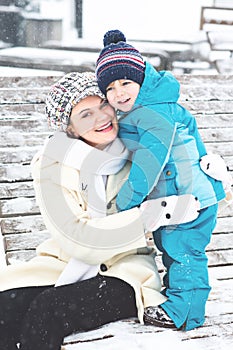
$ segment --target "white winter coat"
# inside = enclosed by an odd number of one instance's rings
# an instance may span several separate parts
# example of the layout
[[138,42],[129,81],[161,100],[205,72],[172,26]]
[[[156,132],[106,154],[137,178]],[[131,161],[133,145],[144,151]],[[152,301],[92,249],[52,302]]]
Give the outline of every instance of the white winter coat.
[[[37,256],[28,262],[10,266],[0,272],[0,290],[3,290],[25,286],[54,285],[71,256],[90,264],[100,264],[99,274],[120,278],[130,284],[135,290],[139,321],[143,323],[143,311],[144,307],[161,304],[167,299],[160,293],[161,285],[160,279],[154,259],[154,254],[146,248],[146,243],[141,215],[138,207],[116,214],[115,203],[115,198],[122,184],[128,176],[130,164],[126,164],[117,174],[108,176],[106,187],[107,211],[107,217],[90,219],[87,212],[85,185],[80,191],[79,177],[81,173],[73,166],[67,166],[65,161],[60,160],[61,146],[64,140],[64,133],[60,132],[55,134],[48,142],[43,152],[35,156],[32,163],[32,173],[37,201],[46,226],[52,237],[39,245],[37,249]],[[105,241],[106,234],[113,235],[114,245],[101,248],[101,244],[93,246],[83,244],[82,239],[86,236],[96,235],[98,242]],[[72,144],[76,141],[65,136],[66,147]],[[131,238],[122,242],[124,235]],[[68,211],[64,203],[68,204]],[[46,195],[46,206],[44,205]],[[120,237],[119,243],[116,241]]]

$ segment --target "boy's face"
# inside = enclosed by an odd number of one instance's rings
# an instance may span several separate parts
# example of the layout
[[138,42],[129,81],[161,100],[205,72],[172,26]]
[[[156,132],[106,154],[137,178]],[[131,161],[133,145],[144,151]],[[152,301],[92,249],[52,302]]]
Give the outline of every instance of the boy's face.
[[106,96],[109,102],[114,108],[119,110],[123,112],[127,112],[131,110],[135,102],[138,95],[140,89],[140,85],[137,83],[131,80],[125,79],[121,79],[115,81],[108,85],[107,89],[106,90]]

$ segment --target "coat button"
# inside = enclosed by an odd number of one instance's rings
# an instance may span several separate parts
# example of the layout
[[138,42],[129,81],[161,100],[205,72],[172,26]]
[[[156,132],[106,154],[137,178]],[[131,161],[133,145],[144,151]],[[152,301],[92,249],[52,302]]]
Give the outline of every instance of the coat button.
[[167,202],[166,201],[162,201],[161,204],[161,206],[166,207],[167,206]]
[[105,264],[101,264],[100,266],[100,270],[103,272],[106,272],[107,270],[107,266]]
[[107,209],[110,209],[112,207],[112,203],[110,201],[107,205]]
[[171,171],[169,169],[166,173],[167,176],[170,176],[171,175]]

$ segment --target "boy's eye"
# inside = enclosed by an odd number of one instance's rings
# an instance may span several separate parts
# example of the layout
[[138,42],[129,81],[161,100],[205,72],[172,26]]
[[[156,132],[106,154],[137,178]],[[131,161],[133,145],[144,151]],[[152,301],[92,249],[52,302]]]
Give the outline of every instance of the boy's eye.
[[124,85],[122,86],[130,84],[132,82],[130,81],[125,81],[121,84]]
[[112,90],[112,87],[107,87],[106,92],[108,92]]

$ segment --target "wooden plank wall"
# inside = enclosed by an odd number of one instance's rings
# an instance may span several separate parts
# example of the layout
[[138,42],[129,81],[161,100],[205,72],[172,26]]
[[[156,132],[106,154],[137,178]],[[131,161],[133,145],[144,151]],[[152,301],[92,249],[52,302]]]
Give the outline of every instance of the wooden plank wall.
[[[3,263],[12,264],[29,259],[35,255],[35,247],[48,236],[35,200],[30,171],[30,162],[32,157],[42,144],[45,137],[50,134],[44,114],[44,101],[50,85],[59,78],[55,77],[18,77],[0,78],[0,206],[0,221],[4,247],[0,247],[6,254],[0,260],[1,267]],[[233,209],[229,208],[219,216],[218,223],[207,251],[209,262],[210,277],[213,287],[207,304],[206,321],[203,327],[187,332],[176,332],[176,337],[186,344],[198,348],[209,350],[227,349],[232,343],[232,331],[233,321],[232,317],[233,245]],[[181,90],[180,103],[189,109],[196,117],[201,134],[209,151],[217,152],[222,155],[233,174],[233,76],[198,76],[184,75],[177,77],[181,84]],[[151,343],[158,342],[156,336],[164,332],[171,332],[160,328],[139,325],[136,320],[125,320],[99,328],[94,331],[74,334],[66,338],[62,349],[66,350],[87,349],[91,350],[105,348],[109,343],[109,348],[116,349],[118,341],[122,341],[122,333],[124,338],[124,346],[128,338],[131,348],[148,350],[152,348],[147,346],[149,336]],[[157,261],[162,275],[163,269],[159,255]]]
[[[44,101],[49,88],[59,77],[16,77],[0,78],[0,103],[1,107],[0,114],[0,179],[0,208],[1,228],[6,254],[6,264],[17,262],[19,260],[27,260],[35,254],[35,246],[48,236],[35,200],[30,171],[30,162],[33,156],[43,143],[44,138],[50,134],[44,114]],[[196,117],[201,133],[208,150],[222,154],[233,174],[233,143],[232,139],[233,129],[233,76],[216,75],[212,76],[198,76],[185,75],[177,77],[181,84],[181,90],[180,103],[189,109]],[[210,266],[228,266],[233,264],[233,209],[229,207],[219,218],[217,226],[208,249],[209,262]]]

